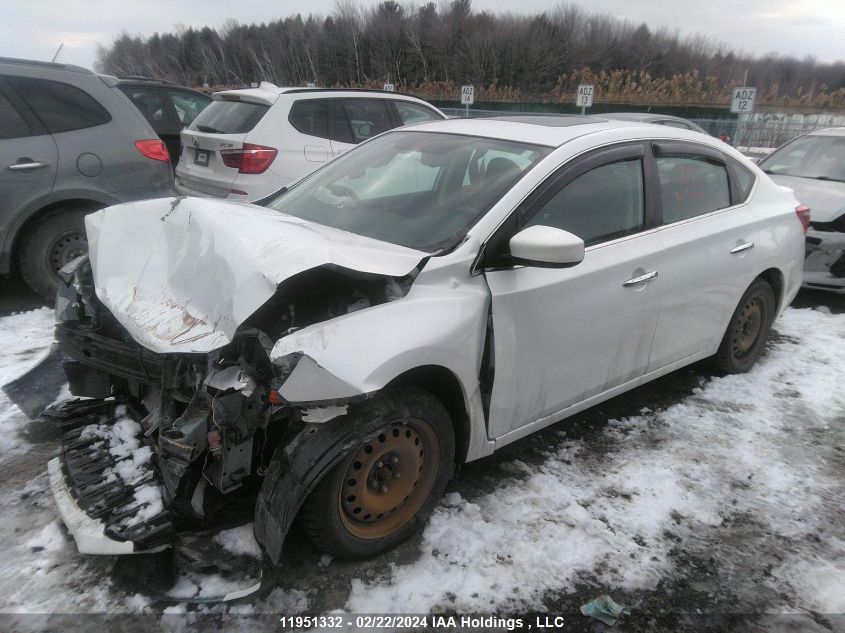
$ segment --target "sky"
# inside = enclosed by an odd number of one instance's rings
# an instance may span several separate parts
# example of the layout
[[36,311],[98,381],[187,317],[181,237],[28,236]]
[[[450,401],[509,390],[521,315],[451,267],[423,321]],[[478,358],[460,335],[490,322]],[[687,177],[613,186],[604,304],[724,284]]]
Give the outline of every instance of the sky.
[[[63,46],[57,61],[92,67],[96,58],[97,44],[107,46],[123,32],[148,36],[155,32],[173,31],[177,24],[218,28],[230,17],[241,23],[265,22],[298,12],[324,14],[332,12],[335,0],[239,0],[235,2],[228,0],[0,0],[0,56],[50,60],[62,42]],[[590,0],[574,3],[591,12],[608,14],[637,23],[644,22],[652,29],[665,26],[685,34],[704,34],[738,51],[759,55],[771,52],[801,58],[811,56],[822,62],[845,60],[845,3],[827,0],[712,0],[691,2],[684,0]],[[556,6],[548,0],[473,0],[473,9],[533,14]],[[377,0],[360,0],[361,7],[373,6]]]

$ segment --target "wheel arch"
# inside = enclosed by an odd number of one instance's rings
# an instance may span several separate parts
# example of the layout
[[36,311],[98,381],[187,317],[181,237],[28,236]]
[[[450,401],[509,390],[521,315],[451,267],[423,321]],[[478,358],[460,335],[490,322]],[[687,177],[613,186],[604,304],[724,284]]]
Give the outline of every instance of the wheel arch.
[[114,202],[110,200],[98,199],[90,196],[76,196],[50,201],[45,200],[33,210],[29,211],[12,229],[6,239],[6,246],[3,250],[9,254],[9,270],[18,264],[18,250],[23,239],[31,229],[44,216],[58,209],[63,208],[70,210],[85,210],[96,211]]
[[455,434],[455,456],[457,465],[463,464],[466,459],[470,445],[471,431],[470,417],[467,405],[467,399],[459,379],[453,372],[443,366],[433,365],[425,365],[408,370],[391,380],[386,387],[397,386],[415,386],[426,390],[436,397],[446,408],[451,418]]
[[784,297],[785,278],[783,273],[780,269],[773,267],[765,270],[755,279],[763,279],[771,286],[775,296],[775,302],[778,309],[777,314],[787,306],[780,305]]

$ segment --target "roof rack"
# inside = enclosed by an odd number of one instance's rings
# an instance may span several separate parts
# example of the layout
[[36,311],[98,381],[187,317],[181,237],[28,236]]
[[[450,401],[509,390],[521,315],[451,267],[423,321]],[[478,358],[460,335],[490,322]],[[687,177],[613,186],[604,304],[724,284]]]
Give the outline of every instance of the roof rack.
[[417,99],[421,98],[415,95],[407,93],[394,91],[386,91],[382,89],[354,88],[333,88],[329,87],[299,88],[290,88],[280,87],[284,92],[286,94],[304,93],[313,92],[357,92],[378,93],[390,95],[396,95],[412,97]]
[[169,85],[175,85],[174,83],[168,80],[140,75],[118,75],[117,78],[122,81],[139,81],[159,83]]

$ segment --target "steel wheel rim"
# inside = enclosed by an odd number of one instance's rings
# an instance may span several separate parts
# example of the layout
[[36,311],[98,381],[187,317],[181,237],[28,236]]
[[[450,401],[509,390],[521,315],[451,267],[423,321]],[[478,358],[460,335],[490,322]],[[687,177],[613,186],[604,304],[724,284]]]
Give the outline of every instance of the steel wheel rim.
[[431,426],[422,419],[411,418],[406,421],[393,423],[381,430],[379,434],[361,446],[349,460],[344,476],[338,501],[341,522],[350,533],[358,538],[372,540],[389,536],[412,520],[431,494],[439,468],[440,452],[436,434]]
[[754,347],[762,331],[764,320],[764,310],[759,297],[753,297],[745,304],[736,321],[732,339],[732,351],[735,358],[741,358],[749,353]]
[[87,239],[84,232],[77,231],[65,232],[53,241],[48,252],[49,268],[54,277],[58,278],[58,271],[71,261],[87,252]]

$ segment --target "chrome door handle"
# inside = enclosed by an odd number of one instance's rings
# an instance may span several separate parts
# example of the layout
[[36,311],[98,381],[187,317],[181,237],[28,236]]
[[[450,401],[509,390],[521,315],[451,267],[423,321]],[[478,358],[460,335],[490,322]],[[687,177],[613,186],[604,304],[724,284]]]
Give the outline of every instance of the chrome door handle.
[[623,287],[628,287],[647,283],[652,280],[658,277],[658,271],[652,271],[636,277],[631,278],[623,283]]
[[8,169],[18,171],[31,170],[49,166],[47,163],[39,162],[29,162],[27,163],[18,163],[8,166]]
[[750,249],[754,247],[754,242],[747,242],[737,246],[730,250],[730,254],[735,254],[743,252]]

